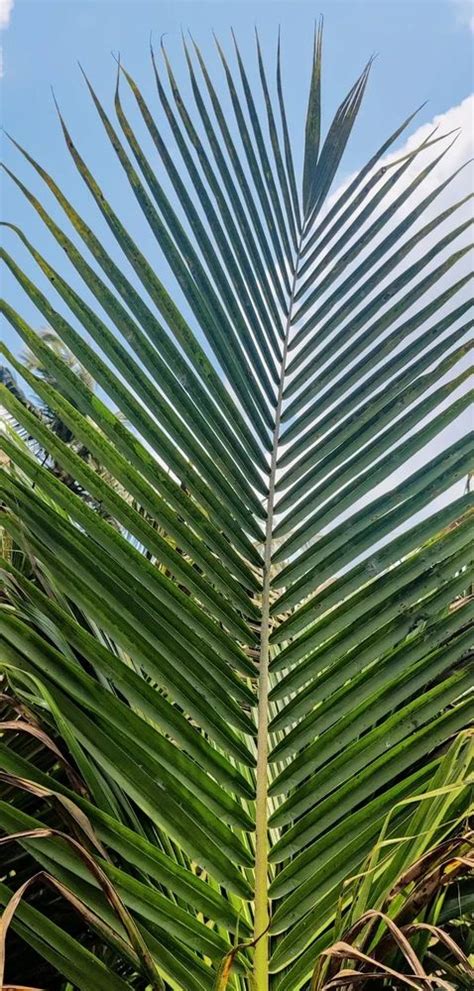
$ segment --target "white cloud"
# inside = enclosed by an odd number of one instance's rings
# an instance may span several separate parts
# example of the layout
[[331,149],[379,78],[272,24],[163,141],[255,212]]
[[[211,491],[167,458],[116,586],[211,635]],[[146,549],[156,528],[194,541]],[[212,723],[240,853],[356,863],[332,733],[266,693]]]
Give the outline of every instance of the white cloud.
[[[436,138],[452,134],[418,154],[393,186],[387,190],[382,202],[361,226],[356,226],[354,233],[344,243],[344,235],[347,224],[340,229],[336,223],[336,241],[341,239],[344,253],[369,228],[383,211],[397,199],[402,198],[397,211],[377,234],[371,236],[369,246],[370,252],[413,210],[428,196],[460,170],[458,175],[437,195],[415,222],[414,227],[400,238],[405,243],[415,232],[473,191],[473,170],[468,161],[474,157],[474,135],[472,125],[474,117],[474,94],[456,106],[418,127],[402,145],[376,165],[375,172],[382,166],[389,166],[413,152],[431,135]],[[396,277],[404,268],[420,259],[451,229],[472,217],[472,199],[448,219],[432,231],[404,257],[402,262],[376,285],[377,292]],[[367,253],[365,248],[344,270],[326,291],[321,292],[316,301],[317,308],[339,288],[356,265],[360,263]],[[354,174],[345,178],[330,196],[322,216],[327,212],[353,180]],[[439,159],[420,185],[403,198],[414,179],[432,162]],[[456,279],[469,272],[472,261],[469,255],[456,266]],[[379,190],[399,168],[395,164],[376,185],[375,192]],[[469,242],[469,233],[454,244],[452,250]],[[367,301],[366,297],[352,310],[351,319]],[[394,250],[393,246],[378,263],[385,262]],[[322,252],[323,256],[333,248],[334,240]],[[437,295],[445,287],[438,283],[435,290]],[[337,301],[326,313],[331,318]],[[439,264],[444,256],[440,255],[432,264]],[[446,278],[448,283],[453,276],[452,271]],[[347,223],[352,224],[354,219],[353,214]],[[422,304],[429,301],[425,296]],[[321,356],[324,363],[324,351]]]
[[[467,161],[472,155],[474,151],[474,138],[472,125],[474,112],[474,94],[470,94],[458,105],[441,114],[437,115],[428,123],[420,127],[410,136],[401,150],[386,159],[393,162],[400,154],[408,153],[415,149],[431,132],[434,128],[438,129],[436,137],[442,135],[459,128],[460,132],[452,149],[435,169],[431,175],[429,182],[432,187],[445,179],[458,167]],[[459,184],[467,191],[471,188],[472,182],[467,174]],[[415,163],[411,168],[412,175],[417,171]]]
[[[9,26],[11,14],[14,6],[14,0],[0,0],[0,30],[6,30]],[[0,46],[0,80],[4,75],[4,65],[3,46]]]
[[474,7],[473,0],[451,0],[457,9],[457,20],[459,24],[469,29],[474,34]]
[[[474,155],[474,94],[470,94],[458,105],[441,114],[434,116],[432,120],[418,127],[402,145],[377,164],[377,169],[382,165],[387,166],[415,150],[437,128],[434,138],[460,130],[453,146],[418,189],[415,195],[407,204],[405,212],[412,208],[416,198],[421,199],[432,189],[441,183]],[[428,161],[440,154],[443,148],[443,141],[418,156],[405,173],[402,185],[406,187]],[[467,169],[439,199],[453,203],[454,189],[458,195],[472,191],[472,173]],[[354,177],[355,173],[346,178],[330,197],[327,205],[328,209],[350,183]],[[402,187],[398,185],[392,197],[398,196]]]
[[[388,166],[416,149],[436,129],[435,138],[459,129],[455,142],[418,187],[400,205],[386,228],[370,241],[370,251],[432,192],[464,166],[457,176],[434,200],[416,221],[413,229],[405,233],[400,239],[403,244],[417,230],[434,219],[454,204],[473,193],[473,167],[468,162],[474,155],[474,136],[472,124],[474,117],[474,95],[470,95],[459,104],[417,128],[396,151],[386,156],[380,164]],[[351,515],[369,501],[394,487],[471,429],[473,424],[472,411],[467,410],[405,464],[382,482],[366,496],[358,500],[337,521]],[[415,177],[455,139],[453,135],[419,154],[366,223],[361,225],[342,247],[344,251],[354,243],[383,210],[406,190]],[[450,230],[472,217],[472,200],[468,200],[457,212],[428,234],[376,288],[376,293],[394,279],[403,269],[421,259]],[[433,295],[437,296],[451,283],[472,271],[472,252],[467,255],[422,298],[417,307],[426,305]],[[439,508],[462,493],[465,479],[456,484],[455,489],[442,494],[411,523]],[[437,265],[457,248],[473,242],[468,230],[430,264],[429,268]],[[325,293],[317,299],[317,308],[343,282],[354,266],[353,261]],[[325,213],[355,177],[351,175],[343,180],[329,198]],[[457,296],[455,302],[446,306],[446,312],[471,295],[469,285]],[[321,352],[311,359],[312,366],[323,368],[325,361],[323,345]],[[371,297],[366,297],[343,322],[345,326],[367,301]],[[456,374],[469,365],[467,357],[456,368]],[[468,390],[465,383],[454,394],[456,398]],[[403,321],[412,315],[414,308],[403,314]],[[372,347],[373,357],[376,362],[377,348],[377,342]],[[386,181],[393,172],[390,168],[382,181]],[[393,251],[393,247],[380,261],[385,261]],[[336,236],[344,238],[344,227]],[[357,258],[357,264],[365,257],[365,252]],[[332,316],[335,311],[332,306],[327,316]],[[361,333],[361,353],[365,350]],[[453,376],[450,372],[442,382]],[[439,312],[438,319],[443,315],[444,310]]]
[[[431,122],[419,128],[406,142],[401,152],[410,152],[425,139],[434,127],[438,127],[438,134],[444,134],[456,128],[460,128],[457,139],[452,147],[436,166],[422,185],[399,212],[398,217],[406,214],[423,198],[464,166],[457,176],[436,199],[420,219],[419,224],[427,223],[452,205],[473,193],[473,165],[468,161],[474,157],[474,93],[442,115],[435,116]],[[392,488],[412,471],[416,470],[445,448],[472,429],[473,425],[472,409],[468,409],[429,444],[383,484],[384,489]],[[422,257],[436,242],[454,226],[473,218],[473,200],[470,199],[449,219],[424,240],[409,256],[410,263]],[[453,280],[472,273],[472,250],[436,285],[436,295],[448,287]],[[439,508],[455,496],[462,495],[465,479],[458,483],[454,492],[444,493],[430,507],[430,511]],[[455,242],[449,250],[438,257],[440,261],[453,250],[472,243],[472,227]],[[456,305],[463,300],[473,298],[470,283],[455,299]],[[456,366],[455,373],[468,368],[471,364],[470,356]],[[413,164],[407,172],[407,182],[414,177],[421,165]],[[455,394],[457,398],[468,390],[471,381],[463,384]],[[452,303],[439,312],[439,316],[453,307]],[[454,373],[450,373],[442,381],[447,381]]]
[[12,10],[14,5],[14,0],[0,0],[0,29],[3,30],[7,28],[9,24]]

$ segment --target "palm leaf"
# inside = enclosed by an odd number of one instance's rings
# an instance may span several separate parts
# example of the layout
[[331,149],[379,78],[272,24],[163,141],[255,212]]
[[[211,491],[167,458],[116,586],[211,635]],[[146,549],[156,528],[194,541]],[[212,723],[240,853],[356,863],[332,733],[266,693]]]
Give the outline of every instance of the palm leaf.
[[[369,80],[372,59],[343,99],[325,136],[321,135],[322,23],[315,33],[300,194],[283,87],[279,38],[274,81],[256,36],[258,90],[235,37],[233,59],[216,42],[225,88],[214,82],[200,48],[183,40],[189,92],[164,48],[150,56],[156,95],[146,98],[126,66],[118,64],[113,118],[84,72],[86,91],[102,126],[105,153],[112,152],[167,270],[161,278],[93,175],[58,107],[60,127],[77,177],[109,231],[106,248],[47,169],[14,140],[19,169],[5,169],[65,257],[59,272],[23,230],[6,223],[12,248],[1,253],[18,285],[77,363],[69,362],[6,301],[1,311],[46,374],[38,374],[2,346],[7,364],[105,471],[100,472],[11,389],[1,384],[1,404],[37,448],[0,434],[6,458],[0,486],[3,526],[29,568],[11,556],[2,563],[5,591],[0,617],[3,671],[18,704],[52,737],[80,784],[30,743],[13,715],[0,742],[0,763],[5,792],[0,802],[0,827],[20,845],[21,881],[39,867],[86,917],[90,933],[82,942],[24,896],[12,916],[11,929],[78,988],[131,988],[148,975],[133,940],[170,988],[296,991],[309,985],[317,959],[349,924],[352,900],[345,883],[370,859],[373,878],[353,894],[355,909],[379,909],[390,878],[401,875],[423,847],[394,841],[406,829],[421,829],[415,796],[437,792],[424,811],[433,844],[449,834],[453,803],[437,799],[456,777],[456,823],[467,811],[471,768],[461,744],[442,754],[472,717],[472,493],[460,489],[472,468],[473,437],[458,430],[472,397],[467,388],[471,324],[463,264],[469,250],[467,200],[452,194],[460,169],[436,185],[433,171],[454,145],[449,135],[431,134],[407,155],[385,157],[415,116],[407,117],[328,206],[328,201]],[[63,819],[93,847],[88,851],[137,928],[120,924],[94,875],[57,833]],[[40,448],[81,487],[74,491],[35,456]],[[30,171],[56,201],[58,221],[30,187]],[[28,276],[15,257],[18,245],[30,258]],[[384,858],[373,854],[383,825]],[[12,892],[2,884],[0,901],[7,906]]]

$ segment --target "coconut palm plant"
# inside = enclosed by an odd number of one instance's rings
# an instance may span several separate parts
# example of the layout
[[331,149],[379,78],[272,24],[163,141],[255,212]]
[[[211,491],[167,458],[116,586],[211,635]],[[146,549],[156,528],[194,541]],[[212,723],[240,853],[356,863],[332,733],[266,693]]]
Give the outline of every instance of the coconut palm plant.
[[[339,107],[325,137],[321,137],[322,26],[316,30],[300,183],[286,110],[278,44],[274,87],[257,38],[257,86],[234,38],[234,64],[218,44],[224,84],[216,83],[197,44],[183,40],[187,89],[181,89],[165,49],[150,58],[156,93],[148,99],[124,65],[118,65],[113,118],[85,76],[103,133],[155,242],[148,258],[84,160],[58,106],[67,152],[110,234],[102,242],[48,170],[14,140],[20,159],[46,187],[44,200],[15,171],[8,174],[67,257],[62,275],[22,230],[8,222],[8,237],[29,257],[29,275],[8,250],[2,253],[9,270],[57,337],[97,384],[97,393],[4,301],[3,313],[47,374],[38,377],[3,346],[5,360],[105,469],[97,473],[4,387],[0,400],[14,418],[108,515],[104,517],[7,435],[1,438],[7,460],[1,484],[3,526],[31,564],[28,573],[3,560],[6,600],[1,610],[2,666],[22,715],[5,719],[0,743],[2,852],[21,849],[20,888],[6,876],[0,885],[5,923],[71,983],[88,991],[134,988],[296,990],[311,983],[319,955],[354,918],[340,886],[364,868],[388,816],[387,852],[372,868],[383,879],[392,852],[399,878],[413,861],[403,861],[404,831],[417,796],[450,787],[454,797],[430,827],[437,844],[467,815],[473,749],[455,746],[455,768],[444,752],[472,717],[471,615],[472,492],[450,496],[472,467],[472,433],[446,446],[446,430],[468,408],[469,305],[462,263],[469,248],[464,198],[437,209],[452,180],[432,181],[451,140],[435,132],[399,159],[389,151],[414,118],[412,113],[338,192],[331,191],[368,83],[370,61]],[[53,897],[84,915],[83,937],[47,909]],[[36,901],[24,864],[37,865]]]

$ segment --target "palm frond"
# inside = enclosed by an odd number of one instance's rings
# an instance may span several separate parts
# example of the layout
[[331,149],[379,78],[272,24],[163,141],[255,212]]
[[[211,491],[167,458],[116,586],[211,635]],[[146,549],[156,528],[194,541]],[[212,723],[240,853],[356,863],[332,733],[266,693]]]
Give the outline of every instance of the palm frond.
[[[406,830],[423,835],[422,806],[431,842],[441,844],[467,812],[472,769],[462,734],[472,717],[472,494],[461,482],[472,470],[473,434],[461,431],[473,394],[468,390],[471,322],[465,268],[469,244],[468,197],[455,193],[460,168],[439,182],[436,167],[453,152],[452,135],[433,132],[408,153],[386,158],[415,116],[410,114],[343,188],[331,195],[372,71],[372,58],[342,101],[325,135],[321,129],[322,22],[316,29],[299,188],[284,94],[280,42],[271,68],[256,36],[256,84],[235,37],[231,56],[216,38],[223,85],[214,81],[197,43],[183,39],[186,80],[181,81],[164,46],[150,53],[154,97],[146,97],[127,67],[119,61],[112,112],[83,70],[86,93],[101,126],[105,152],[118,167],[154,248],[148,257],[88,165],[58,104],[57,113],[67,155],[91,199],[91,224],[44,166],[14,139],[18,168],[4,168],[65,258],[59,272],[25,232],[9,222],[2,259],[54,338],[54,347],[7,301],[1,309],[30,355],[25,363],[1,345],[8,366],[68,433],[51,429],[8,380],[0,384],[0,404],[61,470],[53,472],[10,432],[0,433],[5,462],[1,478],[2,526],[29,566],[8,554],[2,564],[5,594],[0,607],[1,664],[9,688],[65,755],[81,785],[76,788],[12,720],[0,741],[1,828],[24,865],[33,863],[87,918],[87,940],[49,916],[40,896],[28,905],[28,885],[12,917],[11,929],[79,989],[145,987],[156,967],[156,985],[187,991],[232,986],[238,991],[297,991],[310,986],[316,958],[350,928],[354,908],[384,912],[387,889],[423,852],[424,844],[395,842]],[[95,876],[57,832],[66,808],[87,827]],[[126,914],[118,918],[97,879],[106,876]],[[350,893],[346,883],[369,864],[371,882]],[[92,230],[95,216],[108,227],[107,247]],[[32,276],[16,260],[17,248],[27,252]],[[454,778],[453,802],[437,800]],[[12,895],[5,878],[0,887],[3,907]],[[33,177],[45,196],[30,191]]]

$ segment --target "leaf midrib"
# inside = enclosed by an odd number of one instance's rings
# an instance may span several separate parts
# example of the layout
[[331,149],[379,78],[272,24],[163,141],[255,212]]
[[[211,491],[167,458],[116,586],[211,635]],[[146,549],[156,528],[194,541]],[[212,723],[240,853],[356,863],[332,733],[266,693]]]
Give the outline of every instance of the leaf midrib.
[[269,923],[268,891],[268,754],[269,692],[269,650],[271,571],[273,544],[275,489],[280,433],[280,428],[287,360],[298,276],[298,271],[305,231],[303,230],[298,243],[294,266],[284,335],[271,455],[268,486],[267,509],[263,563],[261,630],[259,662],[256,791],[256,842],[254,936],[256,940],[254,968],[254,975],[256,991],[267,991],[269,978],[268,961],[268,938],[266,934]]

